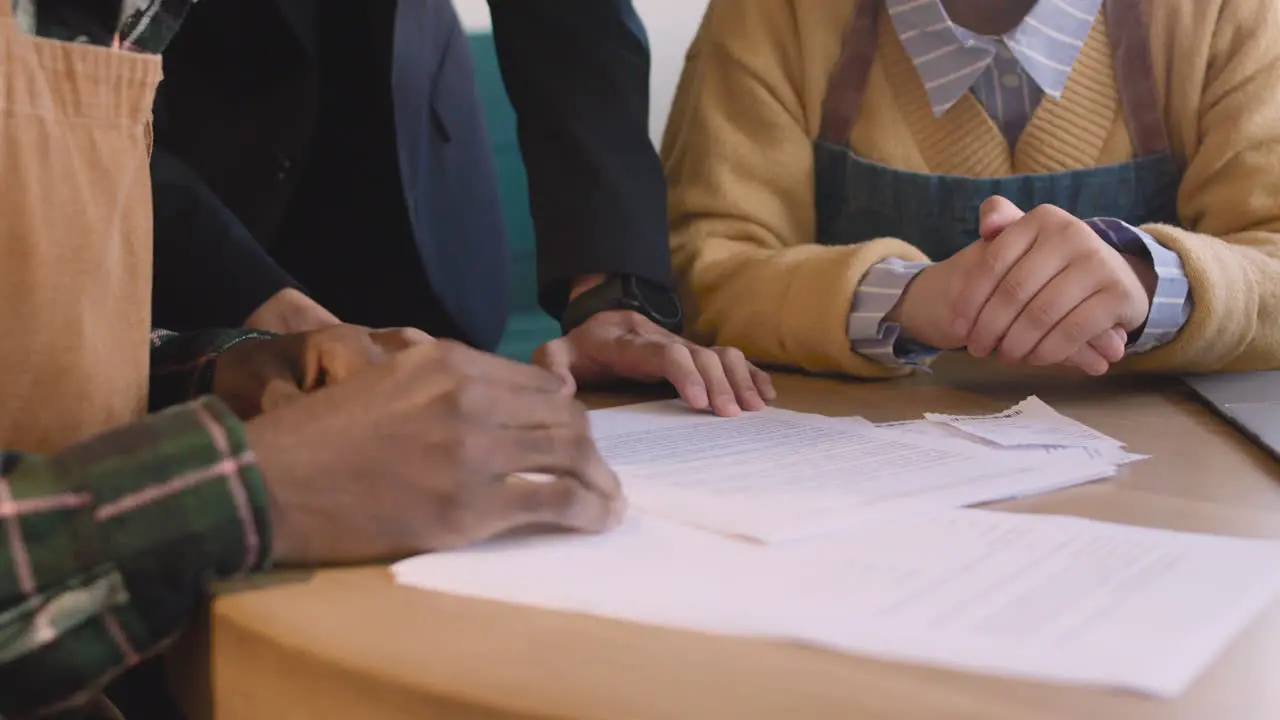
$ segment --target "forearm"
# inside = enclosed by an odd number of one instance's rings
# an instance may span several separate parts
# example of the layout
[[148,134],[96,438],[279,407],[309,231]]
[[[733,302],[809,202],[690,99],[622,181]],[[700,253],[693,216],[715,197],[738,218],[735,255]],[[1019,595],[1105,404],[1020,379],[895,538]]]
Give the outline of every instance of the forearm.
[[659,161],[648,136],[648,97],[649,55],[642,28],[629,1],[621,0],[564,0],[552,4],[519,0],[490,0],[496,45],[507,92],[517,114],[519,140],[529,180],[531,209],[537,238],[540,302],[556,318],[564,310],[573,280],[590,275],[633,274],[668,287],[671,283],[666,227],[666,187]]
[[12,453],[0,454],[0,513],[9,530],[0,546],[0,688],[0,717],[25,717],[81,705],[120,672],[164,646],[203,601],[209,581],[263,568],[271,554],[265,492],[241,425],[219,401],[206,398],[90,440],[48,458]]
[[239,327],[268,300],[288,288],[297,287],[292,278],[276,263],[200,178],[176,157],[157,146],[151,159],[154,203],[153,323],[179,331],[216,327]]

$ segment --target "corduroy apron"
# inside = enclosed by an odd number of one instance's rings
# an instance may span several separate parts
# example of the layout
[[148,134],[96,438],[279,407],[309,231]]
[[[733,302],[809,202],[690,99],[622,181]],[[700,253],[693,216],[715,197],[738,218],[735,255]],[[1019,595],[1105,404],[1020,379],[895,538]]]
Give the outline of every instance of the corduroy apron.
[[46,453],[142,416],[147,406],[152,240],[152,215],[149,167],[151,105],[161,73],[160,57],[44,39],[28,35],[15,26],[8,0],[0,0],[0,383],[0,448]]

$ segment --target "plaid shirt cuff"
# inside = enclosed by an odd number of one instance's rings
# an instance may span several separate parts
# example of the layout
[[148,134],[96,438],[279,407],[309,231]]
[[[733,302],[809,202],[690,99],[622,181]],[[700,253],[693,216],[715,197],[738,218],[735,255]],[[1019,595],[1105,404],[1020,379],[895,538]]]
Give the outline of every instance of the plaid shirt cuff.
[[274,334],[253,330],[216,330],[179,334],[155,328],[151,334],[151,367],[149,393],[149,409],[153,412],[211,393],[217,358],[228,349],[244,341],[273,338]]
[[1127,354],[1131,355],[1144,353],[1172,341],[1185,324],[1193,307],[1189,285],[1180,258],[1157,241],[1147,232],[1116,219],[1096,218],[1085,221],[1104,241],[1121,253],[1144,259],[1152,265],[1157,275],[1157,282],[1152,298],[1148,318],[1135,332],[1130,333]]
[[939,351],[901,336],[901,325],[885,321],[885,316],[897,303],[911,280],[930,263],[904,261],[894,257],[880,262],[870,268],[855,291],[848,322],[848,335],[853,351],[886,365],[923,368],[938,355]]
[[112,678],[161,648],[199,607],[211,581],[262,569],[271,555],[266,493],[240,423],[220,401],[208,398],[149,417],[46,458],[10,453],[0,454],[0,521],[6,531],[0,543],[0,688],[0,717],[24,716],[83,705]]

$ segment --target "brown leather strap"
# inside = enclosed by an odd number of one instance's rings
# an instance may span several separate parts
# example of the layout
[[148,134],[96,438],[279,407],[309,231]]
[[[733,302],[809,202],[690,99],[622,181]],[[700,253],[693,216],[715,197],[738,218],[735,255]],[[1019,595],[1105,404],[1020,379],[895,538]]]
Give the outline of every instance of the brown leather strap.
[[1152,63],[1146,10],[1147,0],[1105,0],[1107,34],[1111,44],[1115,77],[1135,155],[1141,157],[1163,153],[1169,149],[1169,139],[1160,106]]
[[[1105,0],[1107,32],[1111,47],[1118,91],[1136,156],[1140,157],[1162,153],[1168,149],[1168,137],[1160,108],[1151,60],[1146,12],[1147,0]],[[863,94],[877,45],[877,27],[882,0],[859,0],[845,28],[841,51],[829,81],[823,104],[819,139],[838,145],[846,145],[858,117]]]
[[819,138],[827,142],[842,146],[846,145],[859,114],[861,101],[873,59],[876,52],[878,19],[882,0],[859,0],[845,28],[840,55],[829,80],[826,95],[823,102]]

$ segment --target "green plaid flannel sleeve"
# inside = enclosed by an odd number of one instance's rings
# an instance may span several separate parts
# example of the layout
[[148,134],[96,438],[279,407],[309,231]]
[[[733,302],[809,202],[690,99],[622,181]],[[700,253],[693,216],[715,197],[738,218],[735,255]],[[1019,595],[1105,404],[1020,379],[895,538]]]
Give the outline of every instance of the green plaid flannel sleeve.
[[[166,410],[48,457],[0,451],[0,689],[0,718],[57,715],[86,703],[112,678],[164,647],[202,602],[209,582],[264,568],[271,555],[265,490],[239,421],[223,403],[208,397]],[[206,389],[215,349],[246,333],[180,337],[162,333],[152,338],[158,379],[172,381],[172,399]]]

